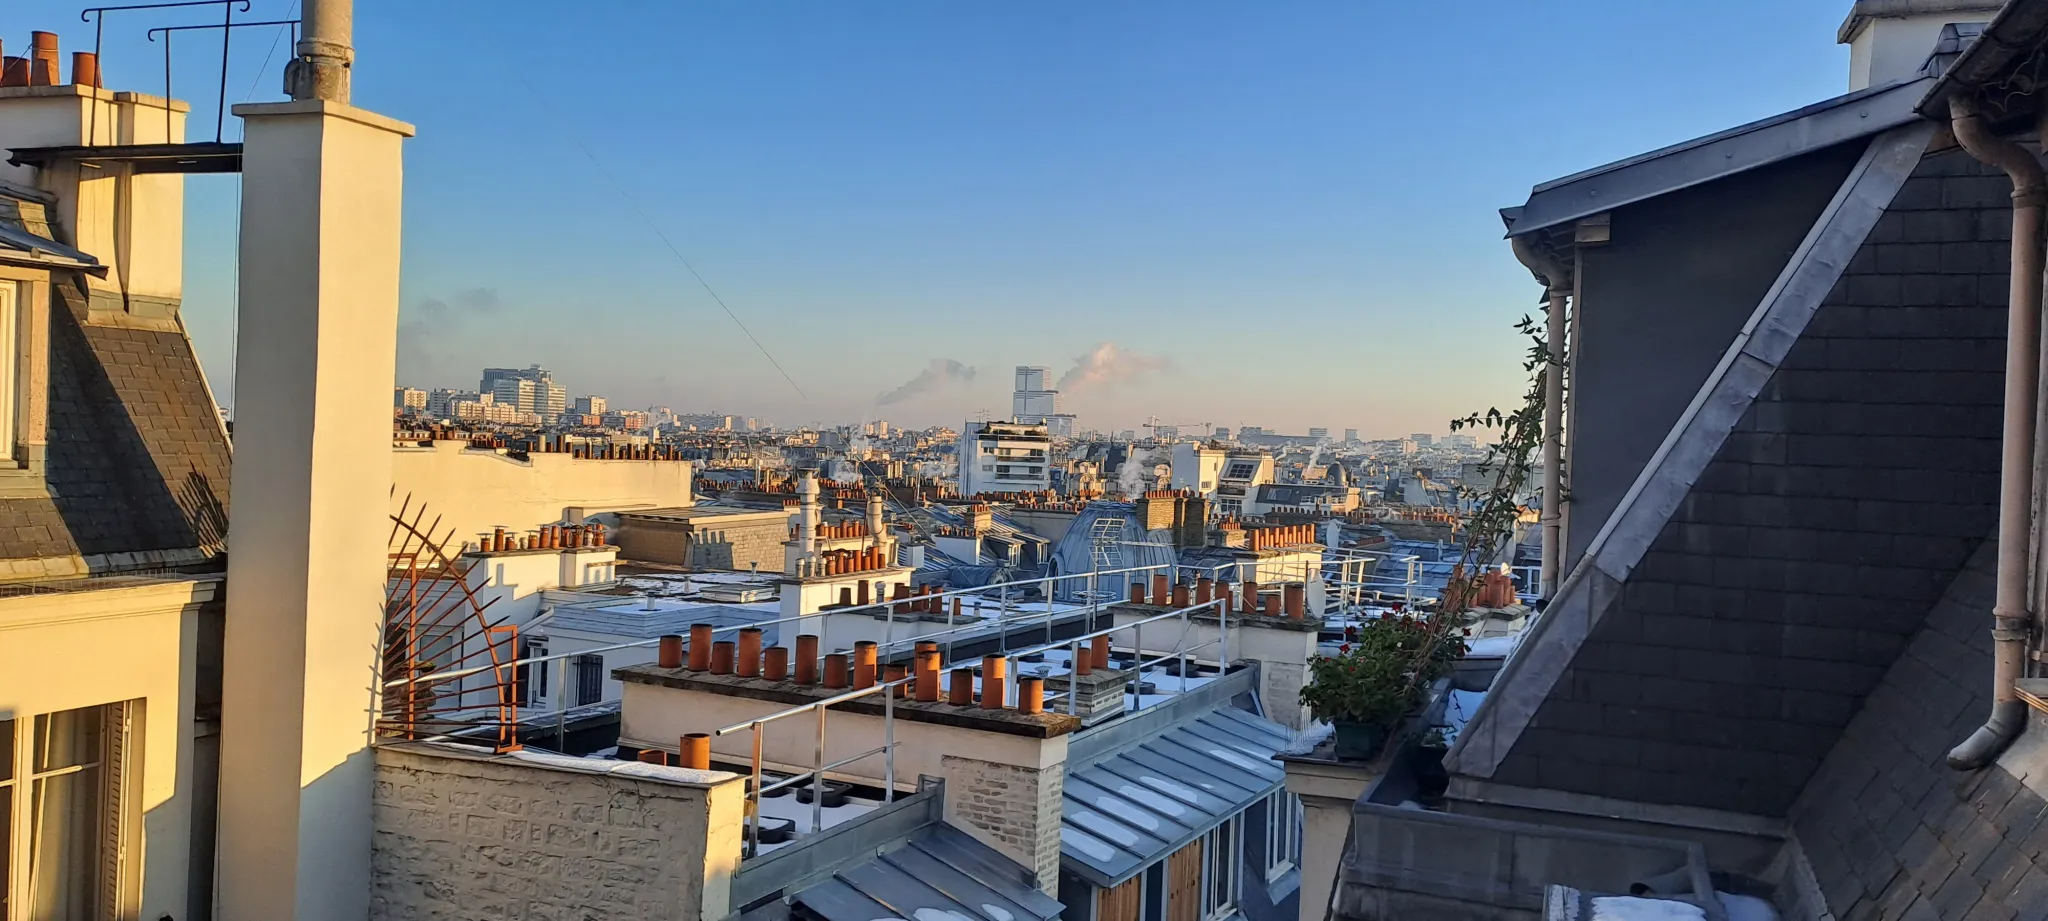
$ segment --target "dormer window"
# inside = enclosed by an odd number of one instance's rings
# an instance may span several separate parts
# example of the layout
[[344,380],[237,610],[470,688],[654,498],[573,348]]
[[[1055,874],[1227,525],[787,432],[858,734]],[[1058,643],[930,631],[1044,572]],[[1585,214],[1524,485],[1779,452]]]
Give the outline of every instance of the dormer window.
[[96,259],[54,238],[46,214],[47,201],[38,193],[0,183],[0,498],[45,494],[43,475],[49,359],[49,312],[51,284],[75,280],[74,271],[95,274],[105,272]]
[[20,283],[0,279],[0,461],[18,461],[17,448],[24,440],[20,431],[23,419],[19,408],[24,402],[25,390],[22,371],[26,364],[22,331]]

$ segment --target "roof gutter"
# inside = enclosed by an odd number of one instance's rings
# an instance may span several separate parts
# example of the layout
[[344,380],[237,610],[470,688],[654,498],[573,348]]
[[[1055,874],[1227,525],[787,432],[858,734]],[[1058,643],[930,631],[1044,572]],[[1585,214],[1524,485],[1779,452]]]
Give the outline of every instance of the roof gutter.
[[1921,116],[1938,121],[1951,120],[1950,100],[1958,96],[1973,96],[1984,87],[2002,81],[2013,64],[2035,52],[2048,36],[2048,3],[2035,0],[2011,0],[1986,26],[1983,32],[1950,66],[1916,107]]
[[1994,646],[1993,703],[1986,723],[1946,756],[1951,768],[1974,771],[1991,763],[2019,734],[2026,723],[2026,706],[2017,693],[2030,626],[2027,598],[2035,442],[2039,396],[2044,255],[2042,220],[2048,197],[2048,179],[2034,154],[2011,140],[1996,135],[1984,124],[1974,92],[1949,96],[1952,130],[1960,146],[1979,161],[2005,170],[2013,185],[2010,288],[2006,359],[1995,600],[1992,613]]

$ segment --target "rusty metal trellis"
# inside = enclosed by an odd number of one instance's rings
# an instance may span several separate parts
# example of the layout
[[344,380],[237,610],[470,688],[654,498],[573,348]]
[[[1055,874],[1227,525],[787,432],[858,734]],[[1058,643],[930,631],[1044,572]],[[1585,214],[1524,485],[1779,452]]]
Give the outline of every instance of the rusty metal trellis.
[[487,742],[498,752],[518,750],[518,709],[521,692],[517,663],[520,648],[517,626],[488,616],[495,599],[480,602],[470,576],[474,564],[463,561],[452,529],[439,539],[440,517],[428,522],[425,503],[415,506],[409,494],[391,520],[381,679],[382,709],[377,725],[379,738],[411,740],[454,737]]

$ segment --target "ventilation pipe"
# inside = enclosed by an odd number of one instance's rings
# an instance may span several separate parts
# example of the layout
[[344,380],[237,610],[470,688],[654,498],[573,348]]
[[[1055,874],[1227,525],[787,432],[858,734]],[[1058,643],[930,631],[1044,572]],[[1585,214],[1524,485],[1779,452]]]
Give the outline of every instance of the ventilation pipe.
[[1542,505],[1541,522],[1543,543],[1538,597],[1548,600],[1557,586],[1562,556],[1562,525],[1563,487],[1562,434],[1564,390],[1564,363],[1568,301],[1571,294],[1569,277],[1563,266],[1550,255],[1538,251],[1526,237],[1514,237],[1511,244],[1517,258],[1534,273],[1542,277],[1547,287],[1548,300],[1545,336],[1549,362],[1545,369]]
[[2015,685],[2021,674],[2029,617],[2026,609],[2034,447],[2041,349],[2040,336],[2044,262],[2042,222],[2048,184],[2037,158],[2019,144],[1995,135],[1979,117],[1977,99],[1961,94],[1949,100],[1953,133],[1961,147],[1981,162],[2004,169],[2013,183],[2013,214],[1995,600],[1993,610],[1994,667],[1992,707],[1987,722],[1946,756],[1950,767],[1972,771],[1990,764],[2021,731],[2026,721],[2026,705],[2019,699]]
[[295,58],[287,63],[285,74],[285,92],[293,100],[322,100],[345,104],[350,101],[350,72],[354,55],[352,44],[352,0],[303,0],[302,34],[295,48]]
[[812,470],[804,470],[797,486],[798,498],[797,535],[800,560],[809,561],[815,558],[817,551],[817,533],[821,515],[819,500],[819,489],[816,472]]

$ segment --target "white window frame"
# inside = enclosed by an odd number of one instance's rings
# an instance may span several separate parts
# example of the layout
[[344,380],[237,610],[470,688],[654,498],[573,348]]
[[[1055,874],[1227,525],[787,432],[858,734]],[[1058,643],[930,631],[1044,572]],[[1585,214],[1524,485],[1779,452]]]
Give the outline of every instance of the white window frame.
[[[1235,912],[1242,893],[1241,854],[1240,814],[1227,820],[1203,834],[1202,875],[1199,917],[1205,921],[1216,921]],[[1217,899],[1213,883],[1219,873],[1223,874],[1225,898]]]
[[22,315],[23,295],[20,282],[0,278],[0,458],[11,466],[18,463],[17,447],[23,440],[22,422],[25,390],[25,370],[31,363],[27,354],[26,324]]
[[0,734],[11,734],[12,760],[0,784],[0,802],[10,807],[0,813],[9,819],[0,830],[0,888],[0,921],[32,921],[30,901],[30,867],[34,829],[33,803],[37,782],[99,768],[101,827],[90,831],[101,838],[100,877],[96,886],[97,918],[131,919],[138,910],[138,878],[140,762],[135,744],[143,738],[140,700],[78,708],[102,710],[97,762],[35,771],[36,739],[34,729],[39,719],[67,711],[18,715],[0,722]]
[[1266,846],[1264,852],[1266,879],[1269,885],[1299,865],[1301,860],[1303,807],[1296,795],[1283,789],[1268,796],[1265,801],[1266,827]]

